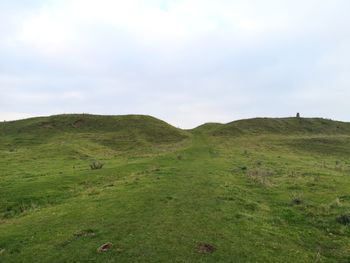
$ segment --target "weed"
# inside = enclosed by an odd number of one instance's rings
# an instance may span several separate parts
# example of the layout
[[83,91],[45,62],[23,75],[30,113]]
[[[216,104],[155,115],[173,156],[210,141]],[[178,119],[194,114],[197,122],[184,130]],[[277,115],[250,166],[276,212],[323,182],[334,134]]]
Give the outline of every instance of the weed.
[[92,170],[103,169],[101,168],[105,165],[104,164],[98,161],[94,161],[94,162],[90,164],[91,171]]
[[292,204],[299,205],[301,205],[303,202],[303,200],[300,194],[294,193],[292,193],[291,198],[291,200]]
[[336,198],[330,205],[331,208],[337,208],[342,206],[341,202],[339,198]]
[[242,166],[239,168],[243,171],[247,171],[248,167],[247,169],[247,166]]
[[256,160],[255,163],[256,166],[261,166],[262,165],[262,161],[260,160]]
[[249,169],[246,173],[248,178],[250,178],[253,182],[258,183],[264,185],[270,185],[270,182],[268,178],[269,177],[272,175],[272,172],[264,169]]
[[343,214],[336,218],[336,221],[341,224],[346,225],[350,224],[350,216],[346,214]]

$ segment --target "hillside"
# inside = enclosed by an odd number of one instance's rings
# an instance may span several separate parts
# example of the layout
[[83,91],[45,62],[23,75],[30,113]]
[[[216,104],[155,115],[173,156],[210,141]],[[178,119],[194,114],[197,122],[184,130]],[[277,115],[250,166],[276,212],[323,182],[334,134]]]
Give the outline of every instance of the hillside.
[[[261,118],[237,121],[226,124],[208,123],[191,130],[181,130],[153,117],[136,115],[114,116],[83,115],[60,115],[0,123],[0,262],[46,262],[263,262],[348,262],[350,237],[350,124],[322,119],[301,119],[293,118],[271,119]],[[102,169],[91,170],[90,164],[95,161],[103,163]],[[97,252],[100,246],[110,242],[107,252]]]
[[51,136],[64,133],[111,133],[138,136],[150,141],[174,141],[183,139],[186,135],[185,133],[160,120],[150,116],[138,115],[108,116],[83,114],[66,114],[47,117],[41,117],[9,122],[0,123],[0,131],[3,136],[35,136]]
[[335,121],[319,118],[255,118],[253,119],[241,120],[219,125],[217,124],[207,124],[210,126],[203,125],[195,129],[203,130],[203,127],[213,135],[219,136],[224,135],[224,136],[251,135],[258,134],[256,135],[267,134],[294,135],[311,134],[311,135],[320,134],[325,134],[329,135],[334,134],[350,134],[350,123]]
[[119,153],[124,152],[136,151],[138,153],[157,149],[161,146],[172,145],[184,141],[190,134],[153,117],[140,115],[106,116],[82,114],[67,114],[47,117],[40,117],[10,122],[0,123],[0,129],[1,141],[0,146],[14,150],[19,147],[30,146],[34,146],[46,148],[49,147],[58,149],[63,148],[63,155],[67,154],[65,150],[79,151],[84,148],[91,152],[91,157],[93,157],[95,151],[108,151],[112,150]]

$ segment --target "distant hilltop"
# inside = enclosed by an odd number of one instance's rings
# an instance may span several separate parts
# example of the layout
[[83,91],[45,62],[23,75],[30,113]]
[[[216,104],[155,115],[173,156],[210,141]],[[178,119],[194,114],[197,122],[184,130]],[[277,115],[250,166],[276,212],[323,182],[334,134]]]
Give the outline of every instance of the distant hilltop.
[[118,132],[122,131],[145,136],[156,140],[160,138],[173,139],[180,139],[188,136],[188,132],[201,132],[215,136],[246,135],[271,134],[291,135],[294,134],[350,134],[350,123],[337,121],[321,118],[301,118],[299,112],[296,117],[280,118],[256,118],[233,121],[225,124],[217,123],[206,123],[193,129],[180,129],[154,117],[146,115],[115,115],[69,114],[56,115],[44,117],[37,117],[20,120],[4,122],[0,123],[0,133],[5,134],[43,133],[45,134],[61,132]]

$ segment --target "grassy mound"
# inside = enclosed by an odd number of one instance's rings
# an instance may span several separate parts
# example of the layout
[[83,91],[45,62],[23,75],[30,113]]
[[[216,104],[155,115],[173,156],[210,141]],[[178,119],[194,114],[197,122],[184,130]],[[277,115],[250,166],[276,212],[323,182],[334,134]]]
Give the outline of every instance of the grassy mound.
[[150,116],[139,115],[107,116],[83,114],[68,114],[66,115],[58,115],[54,116],[33,118],[17,121],[1,123],[0,126],[0,131],[3,136],[9,135],[12,136],[27,136],[31,135],[40,136],[52,136],[61,133],[109,133],[111,132],[120,134],[140,136],[149,141],[174,141],[183,139],[186,136],[184,132],[160,120]]
[[70,115],[60,115],[27,119],[19,121],[0,123],[0,134],[2,138],[1,146],[13,149],[26,146],[52,146],[56,145],[59,148],[64,145],[66,149],[71,148],[74,150],[84,148],[90,148],[92,152],[97,147],[106,147],[118,151],[127,151],[134,150],[140,152],[142,149],[158,147],[164,145],[178,143],[189,137],[189,134],[166,123],[153,117],[140,115],[109,116],[105,116],[81,114],[74,114]]
[[212,129],[212,134],[218,136],[256,135],[267,134],[293,135],[312,134],[312,135],[319,134],[325,134],[329,135],[334,134],[350,134],[350,124],[342,122],[329,120],[320,118],[255,118],[253,119],[241,120],[222,125],[218,125],[216,128]]

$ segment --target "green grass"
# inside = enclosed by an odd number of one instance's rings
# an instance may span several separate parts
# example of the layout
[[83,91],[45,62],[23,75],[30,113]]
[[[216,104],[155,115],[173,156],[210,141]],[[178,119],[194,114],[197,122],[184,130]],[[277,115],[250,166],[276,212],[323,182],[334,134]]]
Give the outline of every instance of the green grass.
[[[254,119],[225,124],[205,124],[193,130],[182,131],[152,117],[135,115],[123,116],[61,115],[0,124],[0,262],[233,262],[350,262],[350,225],[340,223],[338,219],[341,215],[350,215],[350,124],[320,119]],[[201,242],[215,247],[214,253],[199,253],[198,246]],[[97,253],[97,248],[110,241],[113,247],[105,253]],[[90,165],[94,160],[104,163],[103,169],[91,170]]]

